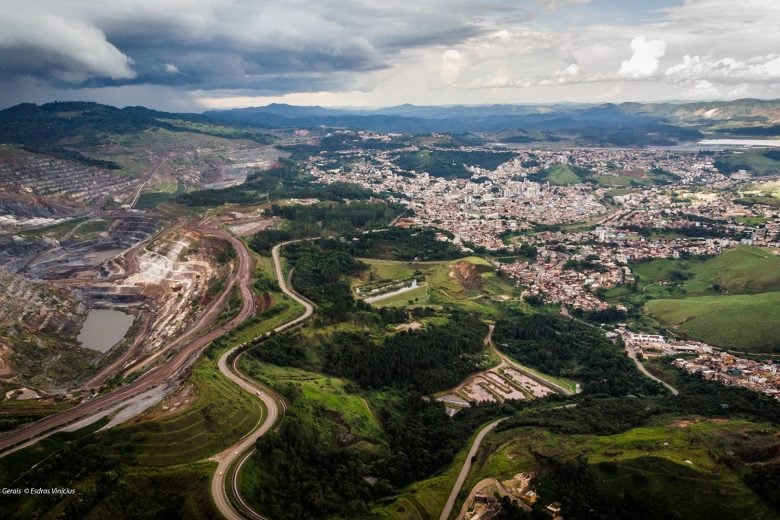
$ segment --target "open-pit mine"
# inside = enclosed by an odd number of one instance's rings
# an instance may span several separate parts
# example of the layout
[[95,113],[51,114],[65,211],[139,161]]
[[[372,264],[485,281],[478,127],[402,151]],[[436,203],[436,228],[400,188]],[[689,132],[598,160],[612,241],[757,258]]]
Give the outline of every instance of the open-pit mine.
[[[235,279],[238,264],[237,245],[226,231],[193,213],[147,203],[193,189],[241,184],[250,172],[267,167],[281,154],[275,148],[247,140],[222,138],[195,133],[150,129],[133,134],[105,136],[99,146],[87,141],[53,149],[0,144],[0,388],[12,410],[0,409],[1,431],[92,399],[97,393],[122,386],[149,371],[168,364],[177,353],[190,347],[194,340],[232,318],[222,310],[228,300],[237,297]],[[257,213],[235,221],[239,235],[274,225]]]

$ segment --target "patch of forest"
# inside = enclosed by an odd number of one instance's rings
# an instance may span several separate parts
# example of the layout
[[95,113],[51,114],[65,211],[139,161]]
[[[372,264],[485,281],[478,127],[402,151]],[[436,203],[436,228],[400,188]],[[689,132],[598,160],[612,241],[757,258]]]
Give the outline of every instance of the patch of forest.
[[465,166],[477,166],[489,170],[493,170],[514,157],[513,152],[470,151],[452,150],[424,150],[420,152],[403,152],[392,160],[400,168],[406,170],[414,170],[418,172],[428,172],[431,176],[446,178],[470,178],[472,173],[467,170]]
[[225,204],[254,204],[287,198],[317,198],[321,200],[366,200],[376,196],[373,192],[350,183],[315,184],[313,176],[303,172],[297,164],[288,160],[282,160],[270,169],[251,174],[243,184],[221,189],[207,189],[185,193],[176,197],[176,202],[190,206],[207,207],[216,207]]
[[354,256],[359,257],[376,258],[390,260],[413,261],[428,261],[457,259],[463,256],[463,252],[451,242],[436,239],[437,230],[429,228],[399,228],[394,227],[367,233],[345,233],[340,239],[322,241],[322,248],[345,251]]
[[653,395],[663,392],[662,387],[641,374],[627,357],[622,348],[608,340],[602,330],[571,319],[555,315],[531,314],[518,314],[500,319],[496,323],[494,339],[503,351],[519,361],[552,375],[574,379],[581,382],[584,394],[605,394],[614,396],[635,395]]

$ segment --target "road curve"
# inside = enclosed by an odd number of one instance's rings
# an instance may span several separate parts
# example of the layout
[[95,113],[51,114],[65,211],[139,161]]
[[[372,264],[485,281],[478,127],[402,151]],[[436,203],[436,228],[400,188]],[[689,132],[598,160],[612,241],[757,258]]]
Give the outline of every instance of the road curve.
[[642,362],[640,362],[636,355],[635,351],[630,347],[626,345],[625,349],[629,357],[634,363],[638,369],[642,373],[649,378],[659,383],[668,389],[675,396],[679,394],[679,391],[667,383],[653,375],[649,372]]
[[203,229],[204,233],[210,234],[228,240],[238,253],[238,266],[223,290],[223,294],[227,294],[235,284],[239,284],[243,302],[242,307],[238,314],[226,323],[211,329],[206,333],[194,339],[174,354],[167,362],[151,369],[132,382],[115,390],[84,402],[70,409],[46,417],[6,433],[0,436],[0,457],[12,452],[7,448],[24,443],[28,445],[57,431],[63,427],[112,407],[162,384],[171,384],[179,378],[183,372],[203,351],[211,342],[227,332],[235,328],[254,312],[254,301],[251,290],[253,265],[253,259],[242,242],[223,230],[211,229]]
[[303,306],[305,310],[304,314],[276,328],[275,331],[280,332],[288,329],[308,319],[314,313],[314,304],[302,296],[289,285],[287,280],[284,276],[280,258],[280,248],[288,244],[302,241],[300,240],[294,240],[275,245],[272,249],[272,256],[276,274],[280,288],[282,292]]
[[[255,442],[272,428],[280,418],[280,404],[284,407],[284,402],[264,387],[246,377],[242,376],[237,367],[237,362],[247,344],[240,344],[225,352],[218,360],[218,368],[226,377],[251,394],[260,398],[268,412],[257,428],[239,441],[216,456],[218,466],[211,481],[211,492],[215,505],[222,516],[228,520],[243,520],[247,517],[262,520],[266,518],[251,509],[241,496],[238,481],[241,467],[254,451]],[[314,313],[314,305],[296,292],[289,286],[283,272],[279,253],[282,246],[291,242],[274,245],[272,256],[279,285],[282,292],[304,307],[303,314],[275,328],[274,333],[282,332],[308,319]],[[240,506],[241,512],[231,502],[228,495],[228,485],[232,494]]]
[[451,492],[445,505],[440,515],[439,520],[448,520],[450,516],[458,496],[470,470],[472,465],[472,459],[476,454],[485,436],[489,433],[500,423],[506,419],[506,417],[492,422],[487,425],[479,432],[472,445],[469,451]]

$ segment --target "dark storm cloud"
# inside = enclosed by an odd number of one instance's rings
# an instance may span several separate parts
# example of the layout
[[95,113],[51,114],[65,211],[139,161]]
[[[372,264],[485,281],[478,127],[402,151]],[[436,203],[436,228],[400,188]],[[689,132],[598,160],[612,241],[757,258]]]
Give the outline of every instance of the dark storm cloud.
[[255,1],[113,0],[109,2],[78,0],[30,0],[24,3],[0,0],[0,70],[7,82],[21,76],[58,86],[89,87],[141,84],[175,85],[195,89],[257,89],[280,92],[320,89],[346,77],[337,73],[368,71],[389,67],[399,52],[412,47],[453,44],[480,33],[482,28],[473,18],[487,7],[505,4],[500,1],[449,0],[399,1],[332,0],[328,1],[273,0]]

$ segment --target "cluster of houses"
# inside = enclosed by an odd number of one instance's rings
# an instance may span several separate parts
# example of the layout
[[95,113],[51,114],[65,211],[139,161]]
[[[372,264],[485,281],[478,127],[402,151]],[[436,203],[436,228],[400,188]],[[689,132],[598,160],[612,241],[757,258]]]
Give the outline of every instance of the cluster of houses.
[[725,385],[743,387],[754,391],[763,393],[780,401],[780,371],[777,364],[770,361],[761,362],[742,358],[723,352],[714,351],[707,354],[703,354],[693,359],[678,358],[673,362],[674,366],[682,369],[691,374],[699,374],[705,379],[719,382]]

